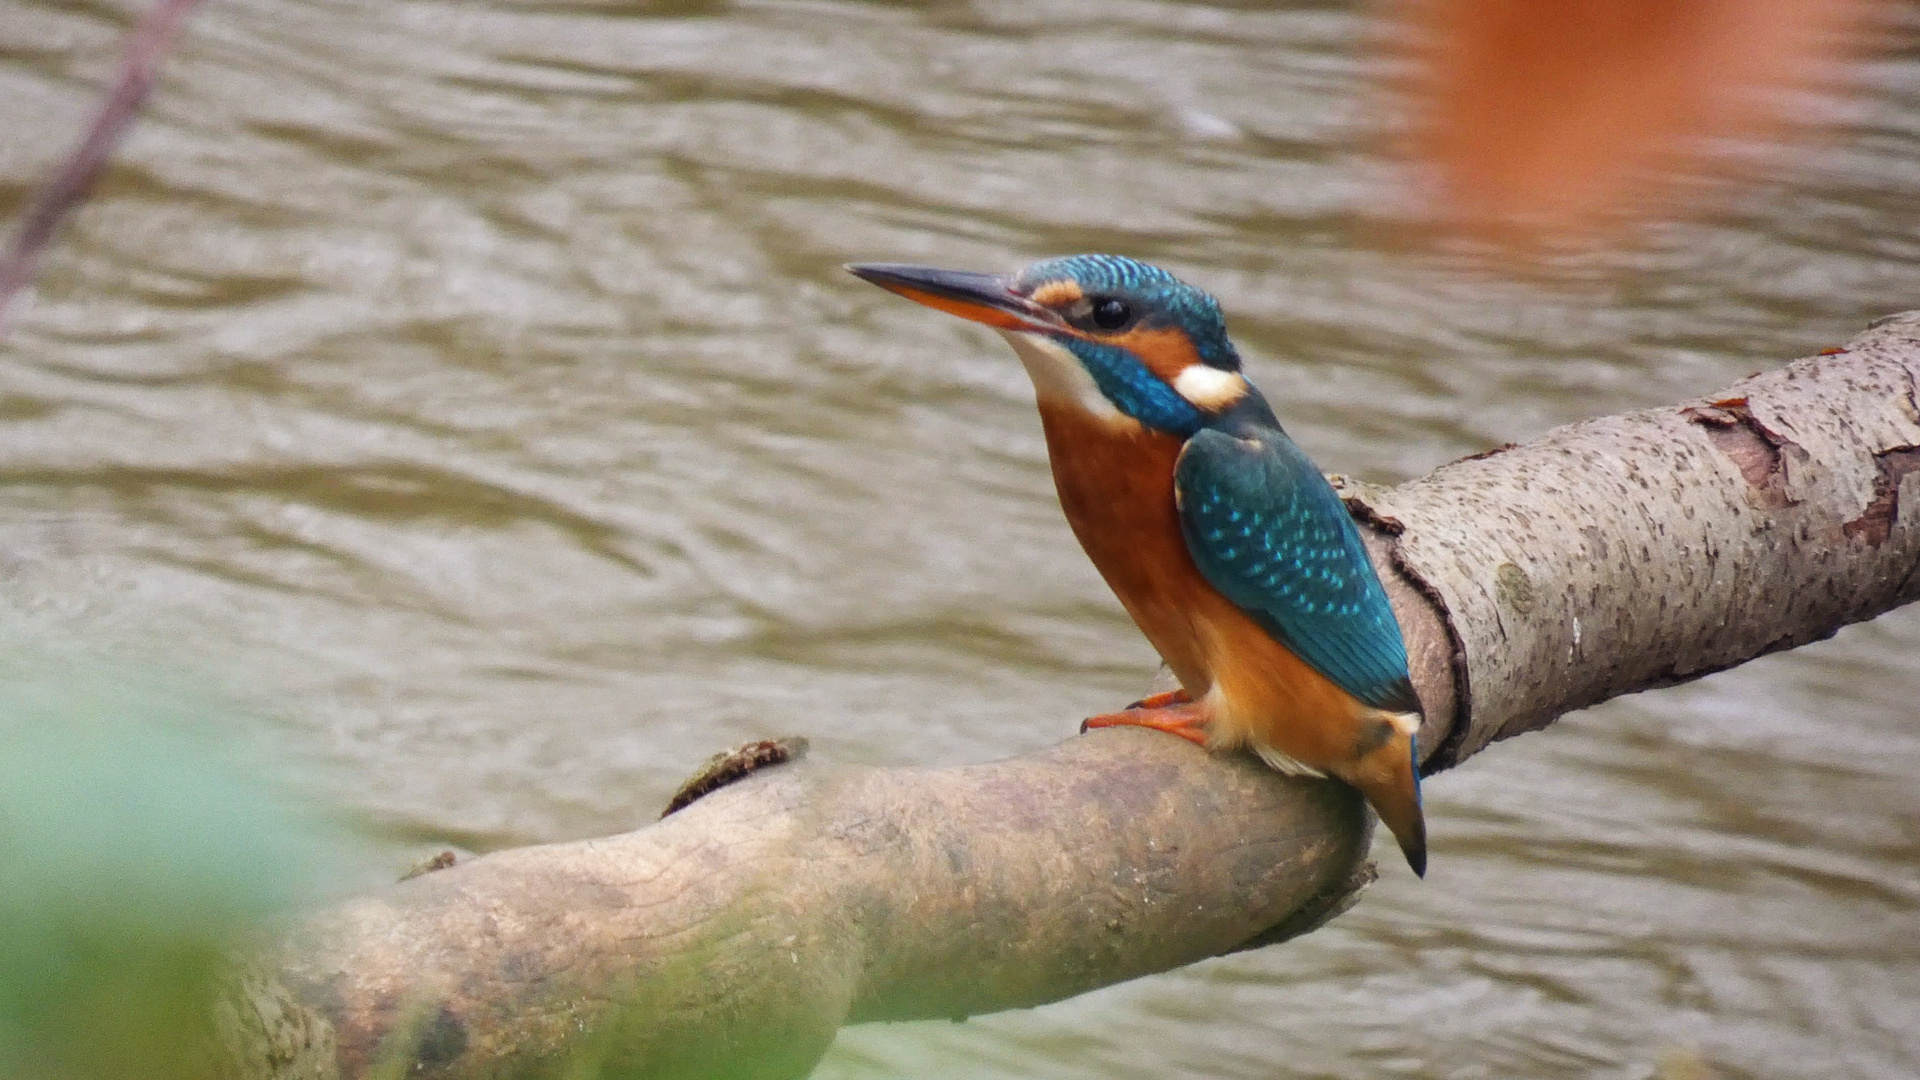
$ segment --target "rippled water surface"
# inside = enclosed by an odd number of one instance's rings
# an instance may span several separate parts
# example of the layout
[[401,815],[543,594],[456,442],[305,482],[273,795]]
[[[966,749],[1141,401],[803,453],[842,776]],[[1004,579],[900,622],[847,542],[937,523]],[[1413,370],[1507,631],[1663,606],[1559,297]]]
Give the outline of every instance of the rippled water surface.
[[[1394,205],[1369,148],[1360,17],[1347,7],[1065,2],[672,4],[209,0],[98,198],[73,221],[0,354],[0,586],[16,623],[193,668],[255,706],[263,740],[298,749],[316,788],[363,819],[400,865],[427,842],[491,846],[604,833],[641,824],[707,753],[747,737],[803,731],[827,758],[885,763],[973,762],[1042,746],[1141,689],[1154,660],[1059,520],[1025,376],[991,333],[893,299],[839,272],[853,258],[1007,269],[1044,253],[1113,249],[1159,261],[1220,295],[1250,366],[1299,440],[1328,468],[1388,482],[1579,417],[1693,396],[1849,337],[1870,318],[1920,303],[1920,52],[1862,64],[1860,87],[1817,99],[1847,123],[1711,218],[1524,285],[1462,274],[1382,245]],[[1920,1063],[1920,615],[1911,610],[1687,687],[1615,702],[1489,752],[1429,786],[1435,873],[1422,885],[1385,858],[1386,879],[1359,908],[1310,938],[1012,1015],[844,1031],[820,1077],[1647,1077],[1670,1055],[1696,1055],[1721,1077],[1914,1077]],[[84,120],[132,10],[122,3],[0,0],[0,208],[14,213]]]

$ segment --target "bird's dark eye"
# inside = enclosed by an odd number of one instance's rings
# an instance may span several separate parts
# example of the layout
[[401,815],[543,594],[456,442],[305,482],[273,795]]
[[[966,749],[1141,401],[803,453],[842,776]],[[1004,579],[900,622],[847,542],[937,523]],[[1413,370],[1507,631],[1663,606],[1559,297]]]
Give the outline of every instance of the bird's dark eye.
[[1096,326],[1108,330],[1115,330],[1125,325],[1132,316],[1130,305],[1120,299],[1108,297],[1095,300],[1091,312],[1092,320]]

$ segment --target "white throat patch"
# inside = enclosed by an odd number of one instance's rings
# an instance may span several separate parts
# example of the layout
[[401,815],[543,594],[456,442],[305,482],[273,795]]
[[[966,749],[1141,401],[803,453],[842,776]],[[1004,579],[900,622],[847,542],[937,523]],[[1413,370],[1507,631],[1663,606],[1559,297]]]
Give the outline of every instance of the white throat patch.
[[1070,408],[1108,424],[1138,428],[1138,422],[1122,413],[1099,389],[1089,372],[1071,351],[1044,335],[1003,329],[1001,333],[1013,347],[1032,381],[1038,401],[1044,405]]
[[1187,401],[1206,411],[1217,412],[1233,404],[1247,393],[1247,384],[1241,375],[1202,364],[1192,364],[1182,369],[1171,385]]

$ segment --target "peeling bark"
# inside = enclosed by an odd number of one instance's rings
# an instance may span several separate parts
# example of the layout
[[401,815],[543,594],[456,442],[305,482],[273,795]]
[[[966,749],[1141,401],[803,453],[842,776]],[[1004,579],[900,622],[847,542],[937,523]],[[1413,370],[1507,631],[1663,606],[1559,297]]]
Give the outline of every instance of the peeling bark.
[[1880,473],[1875,482],[1874,495],[1860,516],[1845,523],[1841,529],[1846,537],[1874,545],[1883,544],[1890,538],[1903,504],[1911,505],[1915,494],[1909,491],[1903,498],[1902,490],[1909,476],[1920,474],[1920,447],[1903,446],[1875,453],[1875,461]]
[[[505,851],[429,873],[309,919],[267,952],[227,1016],[233,1077],[512,1076],[555,1063],[634,1076],[803,1076],[844,1022],[962,1016],[1030,1005],[1307,931],[1349,906],[1372,872],[1362,861],[1371,828],[1360,799],[1339,783],[1281,776],[1242,756],[1211,756],[1183,741],[1128,729],[1095,732],[1026,757],[956,769],[864,769],[805,761],[768,767],[765,746],[721,762],[663,822],[619,837]],[[1393,489],[1343,483],[1408,637],[1415,685],[1427,710],[1427,772],[1453,766],[1495,741],[1609,697],[1689,679],[1815,639],[1920,597],[1920,312],[1883,319],[1845,350],[1751,378],[1709,399],[1569,425],[1528,444],[1466,459]]]
[[1682,409],[1682,415],[1705,427],[1708,441],[1740,469],[1750,488],[1748,496],[1758,510],[1783,509],[1793,501],[1785,492],[1785,476],[1782,461],[1782,447],[1791,443],[1756,420],[1744,396]]

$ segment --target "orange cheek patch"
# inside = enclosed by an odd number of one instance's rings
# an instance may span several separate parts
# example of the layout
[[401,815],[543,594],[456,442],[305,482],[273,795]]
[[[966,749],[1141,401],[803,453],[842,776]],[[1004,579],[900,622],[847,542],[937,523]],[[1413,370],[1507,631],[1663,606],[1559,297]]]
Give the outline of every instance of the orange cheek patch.
[[1171,385],[1188,367],[1201,363],[1200,359],[1190,340],[1184,332],[1172,327],[1161,327],[1148,329],[1137,329],[1103,339],[1128,350],[1141,359],[1154,374]]
[[1073,303],[1083,298],[1085,294],[1080,285],[1072,280],[1061,279],[1043,283],[1030,294],[1031,301],[1045,306],[1058,309]]

